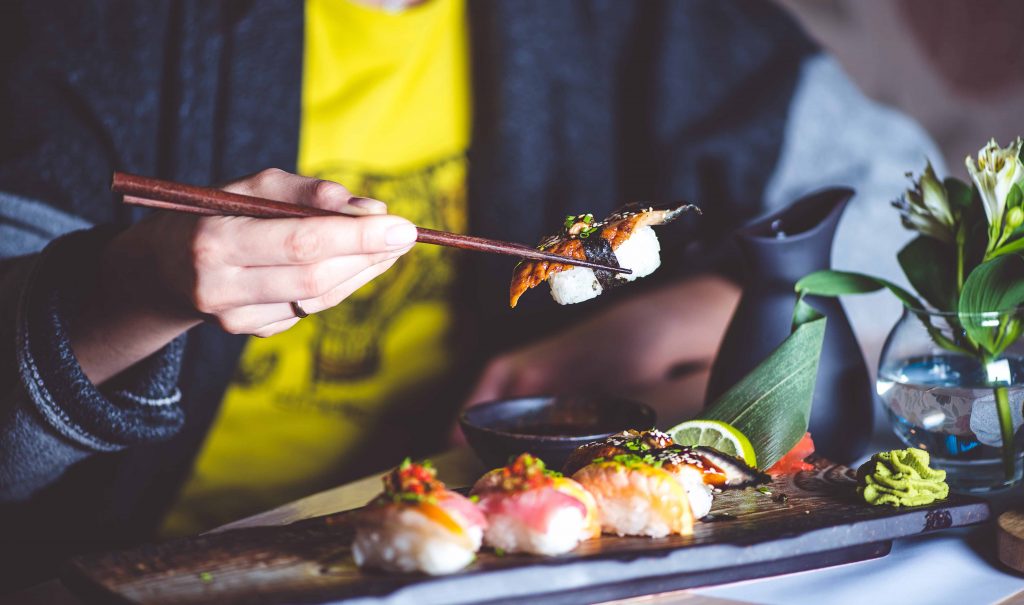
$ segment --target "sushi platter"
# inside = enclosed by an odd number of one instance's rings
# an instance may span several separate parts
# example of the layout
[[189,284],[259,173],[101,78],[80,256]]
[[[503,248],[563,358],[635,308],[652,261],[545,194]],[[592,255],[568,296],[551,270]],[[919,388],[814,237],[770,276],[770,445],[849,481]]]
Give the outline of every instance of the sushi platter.
[[95,602],[159,603],[483,603],[527,599],[536,604],[585,603],[799,571],[886,555],[893,539],[986,521],[990,508],[979,498],[955,495],[929,505],[910,507],[867,506],[856,494],[854,473],[849,468],[818,459],[810,470],[776,478],[759,489],[731,490],[716,495],[711,515],[694,526],[692,535],[672,535],[660,538],[604,536],[584,542],[567,554],[550,557],[502,553],[485,547],[468,567],[450,575],[400,574],[360,569],[353,558],[352,542],[361,520],[361,509],[296,522],[289,525],[238,529],[140,547],[132,550],[78,557],[67,564],[64,583]]

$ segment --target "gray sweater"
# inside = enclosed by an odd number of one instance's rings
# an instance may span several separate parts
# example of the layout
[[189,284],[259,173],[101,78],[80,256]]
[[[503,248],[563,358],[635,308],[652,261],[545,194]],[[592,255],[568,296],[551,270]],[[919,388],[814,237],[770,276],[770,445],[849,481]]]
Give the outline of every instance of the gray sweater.
[[[5,48],[0,103],[0,212],[0,342],[10,343],[0,357],[0,524],[20,563],[4,569],[5,575],[29,582],[32,570],[67,553],[149,538],[188,470],[212,420],[243,342],[206,325],[193,331],[99,389],[85,379],[66,338],[80,301],[94,285],[96,258],[111,235],[141,216],[119,206],[108,190],[110,173],[118,169],[200,184],[220,182],[270,166],[294,169],[297,146],[303,15],[289,0],[209,3],[201,0],[120,5],[95,0],[65,4],[56,12],[36,2],[7,3],[0,31]],[[474,110],[469,183],[471,231],[482,235],[533,242],[564,214],[611,209],[619,199],[695,199],[703,202],[705,217],[679,225],[671,239],[696,243],[686,251],[668,249],[662,279],[721,264],[717,251],[729,230],[769,208],[822,185],[849,185],[861,191],[840,230],[837,261],[860,264],[865,258],[861,243],[895,222],[886,201],[900,192],[903,170],[916,167],[925,153],[938,157],[925,135],[906,119],[871,103],[852,88],[834,62],[818,55],[796,27],[767,3],[756,1],[642,2],[522,0],[471,4]],[[500,259],[464,256],[460,348],[466,352],[467,382],[486,355],[543,335],[579,316],[536,298],[511,315],[502,298],[508,268]],[[449,416],[438,411],[410,419],[410,435],[442,435]],[[883,259],[898,242],[871,243],[869,259]],[[409,442],[411,451],[437,444]]]

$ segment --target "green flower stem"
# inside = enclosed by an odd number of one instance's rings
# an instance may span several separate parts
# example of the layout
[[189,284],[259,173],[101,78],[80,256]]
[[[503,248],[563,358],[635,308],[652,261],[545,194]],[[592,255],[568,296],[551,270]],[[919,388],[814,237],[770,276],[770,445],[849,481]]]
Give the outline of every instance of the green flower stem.
[[964,262],[966,235],[965,230],[965,226],[962,222],[956,232],[956,244],[957,266],[956,272],[957,286],[957,300],[959,299],[959,295],[963,288],[964,280]]
[[1015,475],[1016,458],[1014,448],[1013,426],[1007,387],[1003,384],[994,388],[994,391],[1002,441],[1002,454],[1005,478],[1011,482]]
[[1009,243],[999,247],[997,247],[987,252],[984,258],[986,262],[1002,255],[1024,251],[1024,238],[1019,238]]

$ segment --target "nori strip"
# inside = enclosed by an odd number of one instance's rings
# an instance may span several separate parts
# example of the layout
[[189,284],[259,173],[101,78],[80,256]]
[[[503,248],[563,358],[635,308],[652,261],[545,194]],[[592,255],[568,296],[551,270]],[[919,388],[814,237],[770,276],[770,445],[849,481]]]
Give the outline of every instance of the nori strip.
[[[593,232],[589,237],[580,239],[586,260],[593,262],[615,267],[620,266],[609,242],[600,236],[600,230]],[[602,288],[606,290],[622,284],[624,280],[616,278],[616,274],[609,271],[595,269],[594,273]]]

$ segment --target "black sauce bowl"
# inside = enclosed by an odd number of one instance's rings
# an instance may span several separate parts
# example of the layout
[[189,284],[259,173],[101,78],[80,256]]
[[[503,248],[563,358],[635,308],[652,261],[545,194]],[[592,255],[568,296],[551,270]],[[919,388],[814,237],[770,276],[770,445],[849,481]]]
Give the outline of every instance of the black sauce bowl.
[[560,470],[571,452],[581,445],[627,429],[645,430],[655,427],[656,415],[653,409],[642,403],[616,398],[563,398],[547,396],[538,396],[486,402],[467,408],[459,415],[459,423],[470,445],[482,462],[491,469],[508,464],[510,458],[526,452],[541,458],[551,470]]

